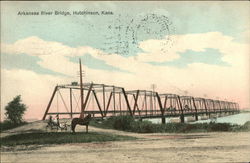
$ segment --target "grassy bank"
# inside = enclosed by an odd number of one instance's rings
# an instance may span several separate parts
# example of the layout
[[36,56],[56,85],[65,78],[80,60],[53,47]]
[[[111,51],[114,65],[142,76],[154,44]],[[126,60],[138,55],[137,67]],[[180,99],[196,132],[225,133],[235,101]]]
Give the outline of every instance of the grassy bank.
[[24,145],[32,145],[37,144],[35,145],[48,144],[53,144],[74,143],[78,143],[95,142],[116,141],[130,140],[134,140],[137,138],[126,136],[116,135],[104,133],[98,133],[94,132],[88,133],[76,133],[74,134],[66,132],[49,132],[47,133],[29,133],[14,135],[2,138],[1,141],[1,145],[7,146]]
[[177,133],[198,132],[208,132],[229,131],[250,131],[250,121],[241,126],[239,125],[233,125],[229,123],[198,123],[194,124],[180,123],[155,124],[149,121],[137,121],[132,118],[133,117],[127,116],[122,116],[118,117],[112,117],[105,120],[99,121],[92,121],[91,124],[92,125],[96,127],[105,128],[115,129],[120,130],[133,132],[142,133],[155,133],[160,132]]
[[27,124],[27,122],[23,122],[18,124],[11,123],[10,121],[2,121],[4,122],[0,122],[0,127],[1,131],[3,131],[14,128]]

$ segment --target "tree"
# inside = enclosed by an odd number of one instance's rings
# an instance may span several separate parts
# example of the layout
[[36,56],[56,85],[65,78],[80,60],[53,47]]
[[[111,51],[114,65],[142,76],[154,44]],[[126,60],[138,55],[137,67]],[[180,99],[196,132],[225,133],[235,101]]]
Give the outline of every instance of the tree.
[[21,95],[17,95],[19,96],[14,97],[12,101],[9,102],[5,108],[6,112],[5,114],[7,118],[8,121],[9,119],[12,123],[17,124],[18,124],[22,123],[23,119],[22,118],[24,114],[25,110],[26,112],[27,106],[24,104],[20,102],[22,102],[21,97]]

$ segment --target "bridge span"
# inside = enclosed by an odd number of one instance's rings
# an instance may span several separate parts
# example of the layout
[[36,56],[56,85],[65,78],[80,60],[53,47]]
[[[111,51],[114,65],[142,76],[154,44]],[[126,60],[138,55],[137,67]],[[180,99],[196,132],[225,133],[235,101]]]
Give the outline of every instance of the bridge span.
[[180,117],[180,121],[184,124],[186,116],[193,116],[197,121],[199,116],[206,116],[210,118],[212,116],[224,116],[239,113],[239,104],[234,102],[210,99],[188,96],[182,96],[175,94],[171,94],[167,93],[161,94],[155,91],[141,90],[126,91],[123,87],[119,87],[110,85],[91,83],[84,83],[82,89],[83,103],[82,110],[80,104],[80,87],[78,83],[72,82],[71,84],[65,85],[56,85],[42,119],[45,120],[47,115],[53,115],[68,116],[71,118],[78,116],[78,118],[82,111],[85,114],[92,114],[94,117],[99,118],[124,115],[129,115],[139,119],[148,118],[162,118],[162,123],[165,123],[165,118],[172,117]]

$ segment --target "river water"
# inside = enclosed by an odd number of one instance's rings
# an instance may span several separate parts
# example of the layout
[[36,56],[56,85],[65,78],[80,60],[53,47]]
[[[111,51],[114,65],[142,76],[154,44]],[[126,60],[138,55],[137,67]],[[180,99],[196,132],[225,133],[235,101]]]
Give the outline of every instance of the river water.
[[[250,121],[250,113],[239,113],[241,114],[237,114],[223,117],[219,117],[211,119],[204,120],[200,120],[193,122],[187,122],[190,123],[208,123],[212,121],[218,123],[229,123],[234,124],[243,125],[245,122]],[[152,122],[153,123],[161,123],[161,118],[156,118],[152,119],[146,119],[144,120],[148,120]],[[166,118],[166,123],[168,123],[172,120],[170,118]],[[185,122],[187,118],[188,117],[185,117]],[[179,118],[174,118],[177,119]]]

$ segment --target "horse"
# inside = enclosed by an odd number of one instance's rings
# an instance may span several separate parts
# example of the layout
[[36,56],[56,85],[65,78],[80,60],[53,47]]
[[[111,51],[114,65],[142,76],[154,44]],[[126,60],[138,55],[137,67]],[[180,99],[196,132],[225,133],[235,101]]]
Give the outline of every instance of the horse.
[[74,134],[75,132],[75,128],[77,124],[80,125],[85,125],[86,127],[86,133],[88,133],[88,126],[91,119],[91,114],[88,114],[86,117],[82,118],[73,118],[71,124],[71,128]]

